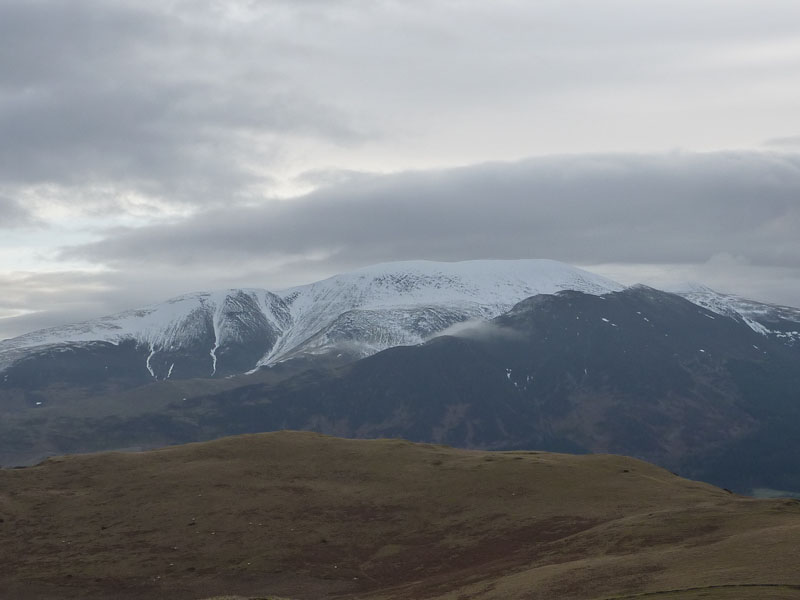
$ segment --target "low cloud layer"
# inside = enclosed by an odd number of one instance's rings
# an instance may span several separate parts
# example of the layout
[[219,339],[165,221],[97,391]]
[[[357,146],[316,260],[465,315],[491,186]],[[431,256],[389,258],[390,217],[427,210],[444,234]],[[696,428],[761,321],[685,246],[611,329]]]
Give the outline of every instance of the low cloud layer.
[[323,257],[332,269],[385,261],[413,259],[454,260],[489,258],[547,257],[579,264],[624,263],[702,263],[722,252],[741,257],[753,265],[794,267],[800,263],[800,156],[762,153],[674,154],[662,155],[608,155],[555,157],[510,163],[492,163],[457,169],[360,176],[292,201],[241,210],[216,210],[199,214],[180,223],[114,231],[101,241],[64,250],[64,256],[122,268],[149,263],[190,268],[211,268],[239,261],[279,260],[290,257]]
[[501,326],[491,322],[473,320],[457,323],[441,331],[434,334],[431,339],[445,336],[458,337],[486,341],[518,341],[524,338],[522,333],[512,328]]

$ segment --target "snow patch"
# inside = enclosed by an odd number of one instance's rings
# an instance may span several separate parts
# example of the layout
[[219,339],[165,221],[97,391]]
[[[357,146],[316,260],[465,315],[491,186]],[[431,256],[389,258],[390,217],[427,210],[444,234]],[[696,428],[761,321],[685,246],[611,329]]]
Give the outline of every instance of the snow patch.
[[217,341],[214,345],[210,351],[210,355],[212,359],[212,370],[211,375],[214,376],[216,372],[217,363],[217,359],[216,352],[219,346]]
[[158,379],[152,367],[151,362],[152,357],[154,356],[156,351],[154,346],[151,343],[150,348],[150,352],[146,360],[146,367],[151,376],[155,379]]
[[778,332],[770,330],[763,322],[772,323],[783,321],[800,322],[800,309],[776,305],[770,305],[728,294],[719,293],[705,286],[693,285],[677,293],[686,299],[714,313],[741,321],[748,325],[753,331],[765,336],[774,335],[779,338]]
[[769,336],[770,330],[761,324],[754,320],[746,316],[742,315],[742,320],[752,329],[756,332],[761,334],[765,336]]
[[221,327],[221,313],[225,303],[225,302],[218,303],[212,318],[212,322],[214,338],[214,344],[210,351],[210,355],[212,360],[212,370],[211,374],[213,377],[216,373],[217,367],[217,358],[216,353],[220,345]]

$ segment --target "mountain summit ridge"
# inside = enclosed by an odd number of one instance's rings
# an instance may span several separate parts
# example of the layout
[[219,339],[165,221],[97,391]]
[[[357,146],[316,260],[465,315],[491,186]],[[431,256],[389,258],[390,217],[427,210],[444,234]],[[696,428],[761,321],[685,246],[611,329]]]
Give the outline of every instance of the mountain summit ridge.
[[256,288],[239,288],[185,294],[151,306],[80,323],[37,331],[0,342],[0,370],[6,369],[22,358],[50,349],[97,344],[134,344],[146,371],[154,380],[177,376],[211,376],[239,373],[276,363],[298,355],[323,353],[338,348],[359,358],[396,345],[418,343],[437,332],[463,320],[493,318],[528,296],[570,289],[597,294],[624,289],[622,285],[598,275],[555,261],[534,259],[508,261],[470,261],[451,263],[412,261],[374,265],[305,285],[273,292]]
[[[95,377],[104,375],[98,369],[114,371],[114,361],[130,376],[142,381],[176,378],[221,377],[250,372],[291,359],[325,354],[344,360],[366,357],[391,347],[418,344],[456,324],[473,320],[485,321],[497,317],[527,297],[569,290],[598,295],[625,290],[627,286],[565,263],[544,259],[478,260],[457,262],[407,261],[375,264],[308,284],[275,291],[257,288],[235,288],[184,294],[158,304],[84,322],[36,331],[0,342],[0,371],[8,382],[10,370],[21,364],[30,364],[26,378],[35,381],[43,360],[62,363],[65,357],[75,355],[70,368],[58,367],[58,376],[67,376],[94,360]],[[717,314],[742,321],[757,332],[790,344],[800,343],[800,310],[758,303],[696,286],[679,295]],[[34,370],[32,360],[40,363]]]

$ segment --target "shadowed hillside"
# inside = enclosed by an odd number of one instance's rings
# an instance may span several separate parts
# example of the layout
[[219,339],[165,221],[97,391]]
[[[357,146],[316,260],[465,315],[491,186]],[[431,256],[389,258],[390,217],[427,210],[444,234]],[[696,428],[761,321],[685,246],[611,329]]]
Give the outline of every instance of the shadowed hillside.
[[712,486],[682,479],[644,462],[617,456],[577,456],[530,452],[474,452],[395,440],[367,441],[334,439],[311,433],[282,432],[232,438],[136,454],[107,454],[53,458],[35,467],[0,471],[0,597],[26,599],[85,598],[149,598],[192,599],[231,594],[247,597],[374,599],[455,599],[748,598],[800,598],[796,551],[800,543],[800,501],[756,500],[736,496]]
[[78,388],[53,384],[34,391],[9,387],[0,390],[0,464],[11,466],[33,464],[46,456],[120,449],[143,449],[237,435],[291,429],[354,438],[398,438],[474,449],[609,453],[634,456],[686,476],[745,493],[761,488],[800,492],[800,437],[800,346],[758,333],[744,320],[712,312],[676,295],[640,286],[600,296],[572,291],[530,297],[491,322],[471,322],[419,345],[395,347],[354,362],[331,355],[297,358],[246,376],[216,380],[191,379],[159,381],[130,390],[118,380]]

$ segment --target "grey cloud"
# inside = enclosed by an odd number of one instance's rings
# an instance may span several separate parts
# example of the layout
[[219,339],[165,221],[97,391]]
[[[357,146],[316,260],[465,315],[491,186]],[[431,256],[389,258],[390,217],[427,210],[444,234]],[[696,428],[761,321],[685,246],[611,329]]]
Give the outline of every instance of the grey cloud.
[[302,93],[281,71],[273,58],[303,51],[250,30],[230,31],[219,23],[209,23],[191,13],[173,12],[154,3],[81,1],[72,2],[13,0],[0,4],[0,36],[5,42],[0,62],[0,180],[6,185],[54,184],[67,186],[112,185],[120,192],[132,191],[182,203],[231,202],[251,184],[269,182],[268,176],[254,172],[253,162],[269,161],[271,152],[280,152],[280,142],[256,141],[257,136],[307,135],[346,144],[363,135],[348,125],[348,117],[325,100]]
[[[0,147],[0,177],[10,184],[54,183],[75,186],[97,183],[108,183],[181,202],[228,202],[247,185],[265,179],[247,170],[246,131],[299,132],[326,127],[324,120],[337,121],[325,108],[285,96],[241,98],[219,97],[215,87],[188,85],[153,87],[142,90],[120,88],[61,90],[57,96],[49,91],[7,107],[0,114],[0,134],[5,141]],[[205,96],[212,106],[192,107],[192,97]],[[347,133],[330,126],[331,134]]]
[[32,224],[35,220],[30,213],[17,202],[14,200],[0,195],[0,229]]
[[58,272],[56,273],[30,273],[0,274],[0,287],[3,291],[0,301],[0,339],[15,336],[32,330],[98,316],[98,310],[102,311],[103,307],[102,303],[95,302],[93,295],[99,292],[105,287],[97,281],[97,276],[79,272]]
[[666,155],[604,155],[551,157],[511,163],[491,163],[456,169],[354,177],[295,200],[248,209],[206,212],[177,224],[116,231],[100,242],[65,249],[62,255],[122,267],[148,262],[188,266],[325,254],[333,268],[400,259],[456,260],[478,258],[546,257],[577,263],[698,263],[722,252],[743,256],[754,265],[789,266],[800,265],[800,156],[763,153],[731,153],[697,154],[677,153]]
[[[391,160],[394,145],[418,138],[418,146],[402,152],[452,161],[493,131],[503,131],[494,152],[472,149],[470,156],[518,156],[531,150],[532,133],[551,145],[574,137],[576,148],[599,138],[622,137],[629,148],[642,145],[637,123],[655,124],[666,112],[682,112],[673,102],[707,95],[712,80],[716,97],[742,85],[742,65],[723,69],[707,59],[749,43],[796,38],[800,9],[796,2],[768,0],[757,11],[746,3],[727,3],[699,12],[688,0],[644,5],[631,0],[615,0],[605,3],[564,3],[472,2],[249,1],[43,0],[6,0],[0,4],[0,34],[5,50],[0,56],[0,179],[6,185],[112,186],[117,195],[132,192],[183,204],[228,204],[242,199],[253,201],[274,176],[275,162],[302,163],[288,148],[293,137],[310,138],[325,147],[321,161],[310,160],[302,168],[326,168],[330,146],[349,147],[365,140],[388,140],[375,151]],[[778,90],[790,89],[794,73],[770,71]],[[605,130],[588,126],[606,115],[620,127]],[[731,130],[722,118],[703,123],[718,132]],[[658,144],[672,144],[672,137],[661,131]],[[686,123],[707,113],[687,113]],[[668,101],[642,102],[654,94]],[[576,102],[600,113],[575,109]],[[760,117],[783,112],[758,110]],[[309,149],[300,144],[296,154],[303,156]],[[671,85],[683,93],[669,94]]]
[[800,149],[800,134],[795,136],[789,136],[773,138],[764,141],[762,145],[769,147],[773,147],[785,150],[788,149]]

